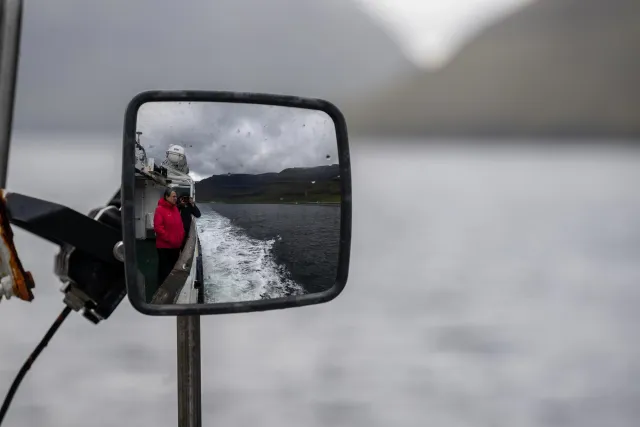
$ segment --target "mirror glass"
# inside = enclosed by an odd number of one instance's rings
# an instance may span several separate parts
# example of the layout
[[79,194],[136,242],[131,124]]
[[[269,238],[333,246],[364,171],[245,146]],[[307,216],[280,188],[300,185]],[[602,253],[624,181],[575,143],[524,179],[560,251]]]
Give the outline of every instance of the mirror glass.
[[268,105],[215,102],[148,102],[139,107],[137,118],[135,209],[136,253],[141,286],[147,302],[153,304],[194,304],[240,302],[321,292],[333,287],[337,277],[339,256],[341,187],[335,126],[330,116],[322,111]]

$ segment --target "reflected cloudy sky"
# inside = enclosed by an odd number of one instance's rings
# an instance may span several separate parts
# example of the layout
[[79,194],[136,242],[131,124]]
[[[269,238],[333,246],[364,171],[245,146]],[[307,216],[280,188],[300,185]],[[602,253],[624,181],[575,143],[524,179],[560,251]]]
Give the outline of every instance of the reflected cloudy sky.
[[171,143],[185,147],[191,173],[197,180],[215,174],[234,173],[252,173],[279,172],[288,167],[310,167],[337,163],[337,144],[335,126],[329,115],[321,111],[275,106],[205,102],[154,102],[145,104],[139,109],[137,128],[142,133],[141,142],[146,149],[148,156],[160,161],[165,158],[165,152]]

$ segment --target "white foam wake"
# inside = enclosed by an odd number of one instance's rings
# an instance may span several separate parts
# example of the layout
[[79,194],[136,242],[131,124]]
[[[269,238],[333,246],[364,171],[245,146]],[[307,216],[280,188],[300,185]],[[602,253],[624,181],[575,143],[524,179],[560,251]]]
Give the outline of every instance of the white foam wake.
[[202,212],[201,217],[196,220],[202,252],[204,284],[204,298],[206,303],[246,301],[267,298],[274,298],[304,293],[304,289],[290,278],[287,270],[275,262],[272,250],[276,239],[260,240],[247,236],[243,229],[231,223],[229,219],[215,212]]

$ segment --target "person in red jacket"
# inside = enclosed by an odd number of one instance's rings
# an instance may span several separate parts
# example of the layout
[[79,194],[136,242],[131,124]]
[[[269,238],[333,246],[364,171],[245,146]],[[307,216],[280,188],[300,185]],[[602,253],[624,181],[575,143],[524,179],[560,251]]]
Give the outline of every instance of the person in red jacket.
[[162,285],[164,281],[170,273],[179,258],[182,243],[184,236],[184,230],[180,212],[177,206],[177,195],[175,190],[167,188],[158,203],[154,216],[154,229],[156,236],[156,245],[158,256],[158,286]]

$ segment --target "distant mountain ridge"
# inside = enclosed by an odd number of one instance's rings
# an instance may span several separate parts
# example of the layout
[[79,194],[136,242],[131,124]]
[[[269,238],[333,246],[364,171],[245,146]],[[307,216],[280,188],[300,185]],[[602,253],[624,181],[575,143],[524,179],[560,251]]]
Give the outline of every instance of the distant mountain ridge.
[[486,30],[470,43],[445,67],[434,72],[415,72],[411,78],[395,82],[344,107],[350,133],[364,135],[452,136],[457,137],[494,136],[553,137],[594,136],[632,138],[640,137],[640,57],[637,53],[640,45],[640,0],[539,0]]
[[331,165],[303,168],[288,168],[278,172],[255,174],[227,174],[213,175],[195,183],[196,197],[198,201],[239,202],[310,202],[317,201],[326,202],[339,201],[340,195],[340,171],[338,163]]

